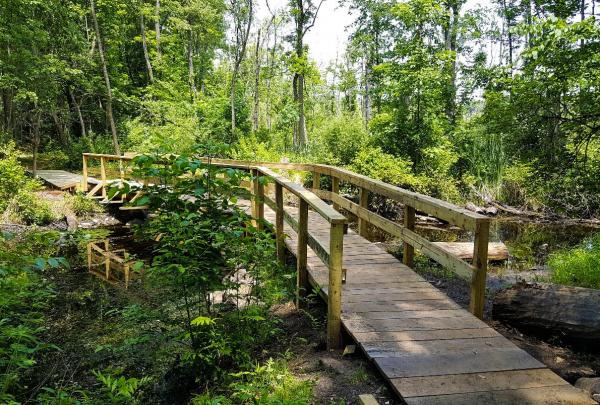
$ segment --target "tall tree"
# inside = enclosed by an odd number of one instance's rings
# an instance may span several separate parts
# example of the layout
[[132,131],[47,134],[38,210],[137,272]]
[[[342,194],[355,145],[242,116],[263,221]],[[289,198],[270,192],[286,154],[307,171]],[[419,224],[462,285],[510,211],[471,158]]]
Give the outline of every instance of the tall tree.
[[305,77],[308,66],[307,56],[305,50],[304,38],[307,33],[314,25],[321,6],[324,0],[321,0],[318,4],[313,0],[291,0],[290,4],[291,8],[291,15],[294,22],[294,32],[292,37],[294,49],[294,72],[292,85],[294,100],[297,106],[297,111],[298,117],[294,132],[293,144],[295,149],[300,150],[305,148],[308,142],[308,137],[306,131],[305,104]]
[[95,2],[95,0],[90,0],[90,5],[92,18],[97,41],[98,51],[107,92],[106,109],[107,118],[110,125],[114,150],[116,155],[121,155],[120,147],[118,139],[116,126],[112,107],[113,97],[110,79],[107,66],[103,43],[97,17]]
[[236,86],[241,65],[246,55],[246,49],[249,37],[254,13],[253,6],[253,0],[230,0],[230,12],[233,20],[234,38],[231,51],[232,55],[232,66],[230,90],[231,116],[231,136],[235,139],[236,127]]

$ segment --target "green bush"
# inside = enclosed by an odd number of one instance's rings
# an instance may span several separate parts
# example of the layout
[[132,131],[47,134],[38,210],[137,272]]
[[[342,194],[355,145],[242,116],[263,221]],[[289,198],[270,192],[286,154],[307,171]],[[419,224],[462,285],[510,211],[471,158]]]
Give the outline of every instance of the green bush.
[[19,163],[18,156],[14,143],[9,143],[5,146],[0,148],[0,213],[4,211],[17,192],[21,190],[33,190],[40,187],[38,182],[27,177],[25,170]]
[[349,168],[354,171],[372,178],[405,188],[425,193],[427,189],[426,180],[414,175],[411,170],[412,164],[410,161],[387,154],[377,147],[367,147],[360,150],[352,162]]
[[311,143],[311,154],[315,156],[315,161],[329,164],[345,166],[349,165],[355,158],[361,149],[370,143],[370,138],[363,121],[361,117],[357,115],[342,115],[325,120],[320,126],[316,128],[312,135],[314,140]]
[[587,239],[578,246],[573,249],[560,251],[555,253],[550,256],[548,263],[553,272],[552,275],[552,281],[559,284],[570,285],[591,288],[600,289],[600,232],[593,237]]
[[80,216],[84,216],[89,214],[103,211],[102,206],[98,204],[94,199],[86,198],[84,194],[78,193],[68,197],[68,204],[71,209],[76,215]]
[[38,198],[31,191],[20,190],[10,202],[7,208],[8,215],[14,220],[30,225],[45,225],[56,219],[48,203]]

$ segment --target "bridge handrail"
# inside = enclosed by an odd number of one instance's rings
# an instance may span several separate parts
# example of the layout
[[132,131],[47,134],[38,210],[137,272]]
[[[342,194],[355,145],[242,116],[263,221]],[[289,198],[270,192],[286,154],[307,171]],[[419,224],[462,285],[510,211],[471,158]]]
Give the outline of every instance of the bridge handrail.
[[[332,224],[343,219],[334,219],[336,210],[342,208],[358,217],[358,233],[364,237],[368,236],[367,225],[370,224],[404,241],[403,263],[410,267],[414,266],[414,251],[415,247],[424,254],[470,282],[471,288],[470,311],[482,319],[484,310],[489,234],[489,218],[436,198],[414,192],[344,169],[333,166],[318,164],[263,162],[211,158],[211,163],[248,170],[252,170],[274,179],[276,183],[292,192],[325,218]],[[472,265],[438,246],[415,232],[416,211],[424,212],[474,233],[474,246]],[[368,205],[369,193],[378,194],[405,205],[403,224],[399,224],[370,211]],[[289,180],[273,172],[269,169],[295,170],[312,172],[313,180],[312,193]],[[359,194],[358,204],[339,194],[340,182],[346,182],[358,188]],[[84,154],[84,164],[87,156],[103,159],[131,160],[133,156],[123,157],[99,154]],[[320,175],[331,176],[331,190],[320,190]],[[333,201],[333,209],[327,204],[321,200]],[[266,197],[267,204],[273,202]]]

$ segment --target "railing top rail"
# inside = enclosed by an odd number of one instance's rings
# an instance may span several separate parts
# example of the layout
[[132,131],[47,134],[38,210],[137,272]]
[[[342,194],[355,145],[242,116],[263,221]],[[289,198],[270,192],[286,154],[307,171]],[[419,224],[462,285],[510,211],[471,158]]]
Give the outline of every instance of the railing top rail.
[[[429,196],[411,191],[344,169],[333,166],[318,164],[295,163],[257,162],[238,160],[211,158],[210,161],[214,164],[227,165],[234,168],[248,169],[261,167],[263,168],[308,171],[312,171],[322,174],[336,177],[342,180],[389,198],[446,221],[469,230],[475,230],[478,223],[490,221],[488,217],[475,213],[451,203]],[[115,160],[132,160],[136,155],[120,156],[107,154],[86,153],[82,154],[88,157],[103,158]],[[317,208],[311,204],[312,208],[321,213],[330,211],[324,211],[324,207]],[[296,184],[288,180],[286,184]],[[321,200],[315,196],[314,198]]]
[[265,167],[259,166],[255,168],[295,195],[307,202],[310,207],[317,212],[330,223],[335,224],[343,223],[347,222],[346,217],[340,213],[316,195],[299,184],[292,181],[280,175]]

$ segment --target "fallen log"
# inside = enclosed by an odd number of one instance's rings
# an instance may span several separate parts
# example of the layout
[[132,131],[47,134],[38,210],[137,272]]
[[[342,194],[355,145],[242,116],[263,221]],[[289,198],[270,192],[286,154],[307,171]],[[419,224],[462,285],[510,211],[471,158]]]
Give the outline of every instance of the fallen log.
[[582,344],[599,349],[600,333],[600,290],[549,284],[519,283],[508,289],[501,291],[494,297],[492,315],[494,319],[504,321],[518,328],[535,334],[547,336],[552,335],[574,343]]
[[[454,255],[464,260],[470,260],[473,258],[474,244],[473,242],[434,242],[434,244]],[[500,261],[507,260],[509,255],[508,249],[504,243],[500,242],[491,242],[488,246],[488,259],[491,261]]]

